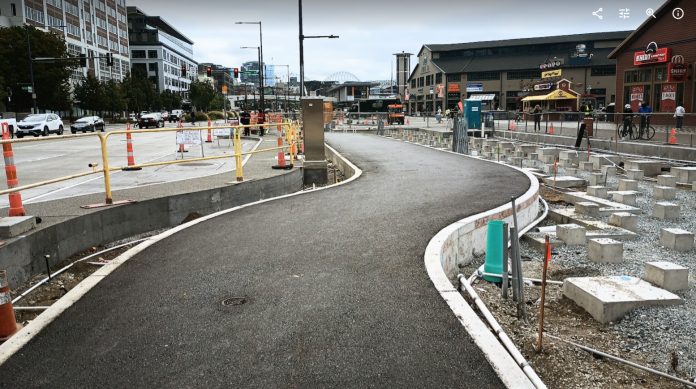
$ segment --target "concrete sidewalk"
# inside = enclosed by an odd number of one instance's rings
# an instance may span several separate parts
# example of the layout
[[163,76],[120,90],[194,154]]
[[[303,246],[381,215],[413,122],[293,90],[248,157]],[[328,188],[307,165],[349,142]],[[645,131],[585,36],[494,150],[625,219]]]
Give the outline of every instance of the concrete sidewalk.
[[[363,170],[363,176],[347,185],[266,202],[234,211],[188,228],[149,247],[123,264],[48,326],[0,368],[0,386],[29,388],[38,387],[290,387],[390,387],[423,388],[467,387],[498,388],[504,387],[478,348],[434,288],[424,268],[423,255],[429,240],[442,228],[465,217],[500,205],[525,192],[531,184],[524,174],[506,167],[370,135],[327,134],[328,143]],[[239,305],[223,305],[224,299],[241,298],[247,303]]]

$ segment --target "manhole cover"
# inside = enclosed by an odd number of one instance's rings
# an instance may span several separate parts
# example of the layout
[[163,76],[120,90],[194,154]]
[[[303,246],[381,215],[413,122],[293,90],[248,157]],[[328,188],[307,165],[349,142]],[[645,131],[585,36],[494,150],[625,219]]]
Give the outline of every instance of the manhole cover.
[[206,166],[210,166],[214,164],[212,163],[200,163],[192,162],[190,163],[184,163],[180,165],[183,166],[187,166],[191,167],[191,166],[195,167]]
[[233,297],[222,300],[222,304],[224,306],[231,306],[242,305],[246,303],[248,301],[247,297]]

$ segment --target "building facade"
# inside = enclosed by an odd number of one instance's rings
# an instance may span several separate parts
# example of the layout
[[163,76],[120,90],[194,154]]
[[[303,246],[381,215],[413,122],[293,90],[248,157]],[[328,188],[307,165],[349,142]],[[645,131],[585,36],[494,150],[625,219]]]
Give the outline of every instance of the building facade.
[[590,93],[596,95],[598,108],[616,100],[616,61],[607,57],[631,32],[621,31],[617,32],[595,33],[468,43],[423,45],[417,56],[417,63],[408,80],[409,94],[406,103],[409,112],[436,112],[439,106],[443,109],[456,107],[458,102],[473,96],[491,98],[484,101],[484,110],[498,108],[514,110],[521,106],[520,97],[528,93],[532,87],[543,79],[552,82],[562,79],[569,80],[573,89],[581,93]]
[[[258,72],[260,68],[258,61],[249,61],[242,64],[240,71],[241,72],[240,77],[241,82],[244,83],[254,84],[259,85],[259,77]],[[257,72],[254,74],[249,74],[244,72]]]
[[[617,60],[617,71],[616,88],[619,92],[617,98],[617,108],[629,103],[635,112],[642,101],[650,105],[654,112],[663,114],[653,115],[652,122],[656,124],[666,124],[669,119],[674,124],[673,113],[677,105],[682,104],[688,114],[696,111],[696,81],[693,76],[696,63],[696,25],[693,21],[696,14],[696,2],[684,0],[669,0],[654,13],[654,18],[650,17],[610,54],[610,58]],[[687,115],[684,125],[695,125],[694,118]],[[679,19],[673,15],[676,9],[681,9],[683,17]]]
[[[201,80],[211,79],[218,93],[222,93],[223,86],[227,86],[227,92],[231,95],[234,88],[234,78],[231,72],[230,68],[215,64],[209,63],[198,64],[198,79]],[[207,76],[207,68],[210,67],[212,72],[210,77]]]
[[[193,58],[193,42],[160,17],[147,15],[137,7],[127,7],[128,34],[130,46],[131,66],[143,68],[155,84],[158,92],[169,90],[179,93],[186,99],[190,88],[190,83],[198,78],[198,64]],[[186,75],[182,75],[182,68],[186,68]]]
[[[127,9],[125,0],[0,0],[0,27],[21,26],[28,24],[45,31],[49,31],[64,36],[69,54],[76,56],[86,53],[88,67],[75,69],[70,79],[73,85],[89,73],[103,81],[114,79],[120,82],[130,69],[127,17]],[[113,53],[114,67],[107,66],[106,53]]]

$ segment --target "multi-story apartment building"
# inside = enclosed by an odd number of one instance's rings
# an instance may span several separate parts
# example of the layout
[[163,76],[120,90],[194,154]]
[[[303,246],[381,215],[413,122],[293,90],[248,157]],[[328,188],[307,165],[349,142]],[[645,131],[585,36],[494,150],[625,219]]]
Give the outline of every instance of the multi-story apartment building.
[[[193,41],[181,33],[159,16],[149,16],[137,7],[127,7],[128,30],[132,67],[139,67],[147,71],[149,76],[155,84],[158,91],[170,90],[181,93],[184,98],[188,98],[188,91],[191,83],[198,78],[198,64],[193,58]],[[182,68],[186,68],[186,75],[182,75]]]
[[[90,74],[104,81],[112,79],[121,80],[130,69],[127,19],[125,0],[0,0],[0,27],[21,26],[27,24],[62,35],[65,39],[70,54],[76,56],[86,54],[89,58],[87,68],[77,68],[70,79],[73,84],[82,77]],[[107,66],[106,53],[113,53],[114,67]]]

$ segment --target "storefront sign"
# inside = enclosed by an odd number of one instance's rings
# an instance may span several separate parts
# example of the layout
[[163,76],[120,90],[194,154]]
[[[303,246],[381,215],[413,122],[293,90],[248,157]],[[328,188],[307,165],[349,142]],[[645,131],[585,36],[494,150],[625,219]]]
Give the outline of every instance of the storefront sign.
[[645,52],[638,52],[634,54],[634,65],[638,66],[642,65],[658,63],[664,63],[669,62],[670,58],[670,48],[659,49],[655,43],[651,41],[651,44],[646,48]]
[[445,90],[444,84],[438,84],[437,87],[437,97],[439,98],[443,98],[444,96],[444,88]]
[[461,93],[459,92],[448,92],[447,94],[447,98],[449,99],[453,99],[457,100],[461,98]]
[[548,71],[542,73],[542,79],[552,78],[556,77],[560,77],[562,73],[562,70],[560,69],[556,70]]
[[448,87],[448,92],[460,92],[460,89],[459,84],[449,84]]
[[661,105],[661,112],[671,112],[675,111],[676,105],[676,88],[677,90],[676,84],[662,84]]
[[676,55],[672,57],[672,62],[668,63],[667,69],[668,73],[667,82],[684,82],[686,79],[687,71],[687,67],[684,63],[684,58],[680,55]]
[[550,69],[557,68],[564,64],[564,60],[562,59],[557,59],[544,63],[540,64],[540,69],[544,70],[545,69]]
[[630,97],[630,101],[631,109],[636,113],[638,109],[643,100],[644,96],[644,86],[632,86],[631,89]]
[[469,83],[471,84],[467,84],[466,92],[478,92],[483,91],[483,84],[481,83]]
[[557,90],[547,97],[547,99],[552,100],[571,99],[575,99],[576,97],[567,92],[563,90]]
[[541,90],[547,90],[552,88],[553,84],[554,83],[547,83],[543,84],[538,84],[534,86],[534,90],[538,91]]
[[430,94],[434,94],[434,88],[432,85],[430,88]]

